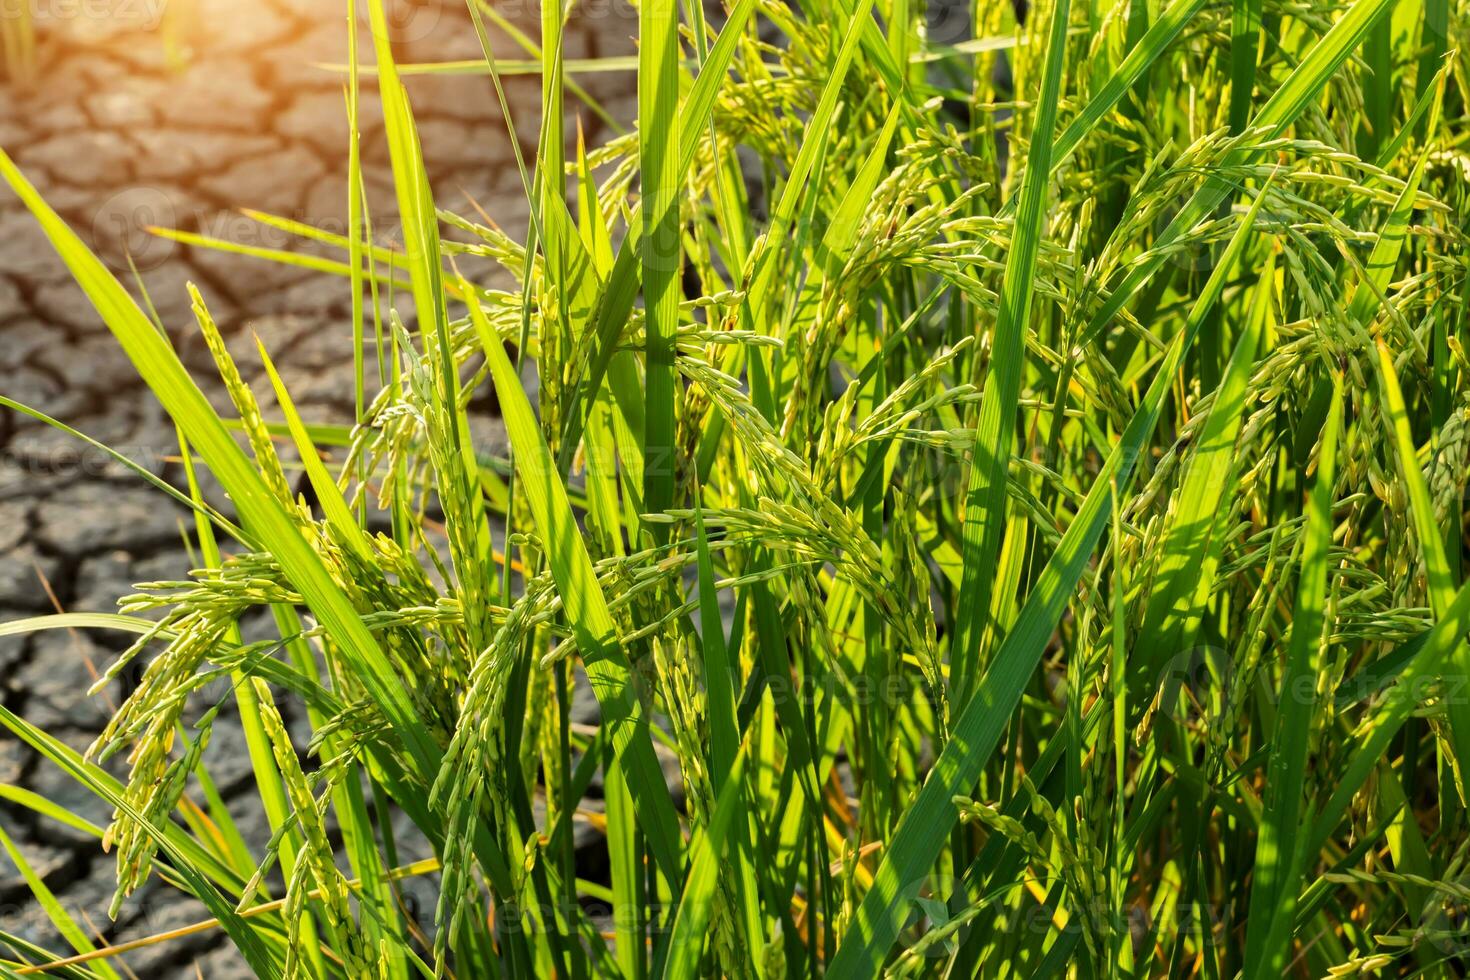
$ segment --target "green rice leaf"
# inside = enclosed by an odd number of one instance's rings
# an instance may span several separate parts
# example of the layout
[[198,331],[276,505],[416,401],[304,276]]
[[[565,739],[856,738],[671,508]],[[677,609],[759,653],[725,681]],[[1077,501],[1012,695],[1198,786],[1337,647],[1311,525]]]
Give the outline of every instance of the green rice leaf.
[[514,460],[522,489],[540,538],[552,546],[546,556],[607,727],[611,734],[614,751],[635,804],[639,822],[661,871],[671,881],[682,881],[680,831],[673,804],[654,753],[647,718],[633,688],[627,659],[559,475],[529,402],[499,337],[476,306],[470,310],[494,381],[511,442],[516,449]]
[[912,805],[905,813],[871,886],[848,929],[829,970],[840,976],[876,972],[882,962],[958,815],[951,800],[969,789],[997,745],[1065,605],[1104,528],[1114,488],[1125,487],[1144,442],[1151,435],[1174,371],[1219,295],[1242,250],[1266,195],[1259,194],[1192,310],[1188,327],[1173,343],[1144,400],[1097,476],[1088,494],[1031,591],[1020,614],[970,698],[953,723],[950,737]]

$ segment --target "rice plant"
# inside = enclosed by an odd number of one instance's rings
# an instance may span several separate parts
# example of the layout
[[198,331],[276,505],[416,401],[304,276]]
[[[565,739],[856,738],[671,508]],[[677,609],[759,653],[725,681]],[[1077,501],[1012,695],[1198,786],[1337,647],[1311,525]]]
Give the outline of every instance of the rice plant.
[[[381,93],[404,247],[373,245],[352,144],[351,225],[337,263],[310,260],[354,295],[358,422],[342,429],[301,417],[268,356],[269,392],[245,384],[197,292],[194,325],[155,323],[2,154],[0,173],[29,208],[178,428],[188,482],[157,487],[192,509],[199,567],[187,581],[140,583],[115,615],[57,614],[0,625],[0,633],[87,627],[137,634],[98,685],[138,661],[142,679],[85,755],[3,708],[0,723],[115,810],[104,828],[16,788],[8,800],[95,834],[117,859],[117,902],[153,875],[202,903],[260,977],[1462,976],[1470,959],[1470,838],[1463,766],[1470,758],[1470,588],[1463,583],[1470,416],[1466,4],[1444,0],[1080,2],[932,8],[902,0],[738,0],[724,10],[653,0],[640,3],[636,126],[600,146],[561,142],[583,104],[562,60],[563,6],[541,9],[539,118],[505,103],[491,6],[470,5],[483,64],[396,65],[380,0],[365,0],[371,24],[345,75],[352,126],[363,85]],[[519,165],[531,219],[518,229],[435,205],[402,73],[473,72],[539,150]],[[206,782],[222,682],[238,703],[271,842],[252,851],[222,808],[192,801]],[[114,977],[113,957],[30,875],[69,950],[3,936],[5,973]],[[202,331],[235,410],[218,414],[170,345],[185,326]],[[498,456],[471,442],[468,405],[486,388],[497,396],[510,450]],[[419,922],[398,895],[400,880],[435,875],[438,907]],[[397,862],[395,811],[433,846],[432,860]],[[590,824],[602,843],[596,872],[576,860],[573,833]],[[598,726],[572,724],[571,700],[584,684],[599,703]],[[293,745],[278,705],[305,706],[311,744]],[[268,609],[276,636],[245,643],[238,623]],[[206,469],[228,494],[229,510],[207,503],[198,478]],[[298,458],[314,500],[294,494],[282,453]],[[131,767],[118,781],[96,763],[116,754]]]

